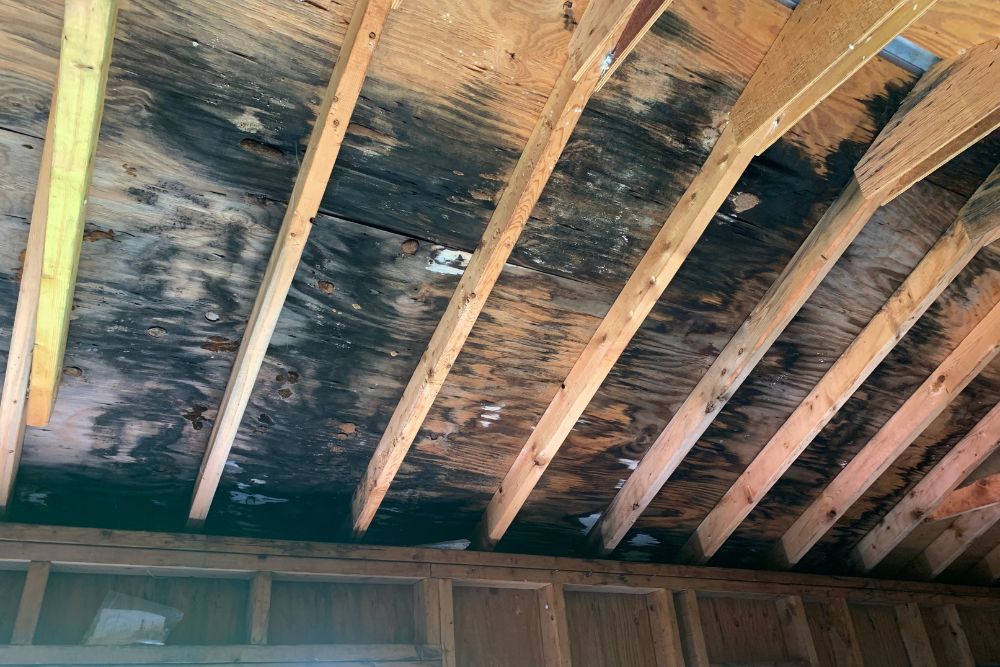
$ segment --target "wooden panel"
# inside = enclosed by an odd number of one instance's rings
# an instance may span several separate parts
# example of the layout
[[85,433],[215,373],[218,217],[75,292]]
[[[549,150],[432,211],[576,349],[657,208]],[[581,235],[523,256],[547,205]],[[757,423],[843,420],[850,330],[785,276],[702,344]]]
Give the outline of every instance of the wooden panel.
[[964,608],[959,608],[959,615],[966,633],[973,656],[977,664],[988,664],[1000,661],[1000,615],[992,611]]
[[9,571],[0,571],[0,645],[9,642],[15,621],[18,605],[23,587],[25,576],[25,572]]
[[975,661],[957,608],[953,605],[944,605],[931,607],[923,607],[921,611],[930,641],[938,664],[957,667],[975,667]]
[[905,605],[896,606],[895,610],[900,633],[912,667],[936,667],[936,662],[933,650],[919,606],[915,602]]
[[704,596],[699,598],[702,625],[711,663],[748,662],[779,662],[795,659],[804,659],[803,655],[793,655],[788,648],[783,620],[777,609],[773,600],[765,599]]
[[1000,9],[993,0],[940,0],[904,33],[906,37],[943,58],[958,55],[970,47],[1000,35]]
[[248,644],[267,644],[270,614],[270,608],[272,577],[270,572],[257,572],[250,583],[247,604],[247,618],[246,627]]
[[28,566],[18,606],[13,630],[11,634],[11,644],[32,644],[35,637],[42,607],[45,597],[51,565],[48,561],[33,561]]
[[823,602],[806,602],[807,616],[820,664],[831,667],[864,667],[857,635],[854,629],[852,615],[845,599],[835,599]]
[[71,644],[80,643],[108,592],[117,592],[176,608],[185,615],[168,637],[168,643],[193,645],[237,643],[244,641],[245,606],[248,581],[143,576],[52,573],[50,577],[35,639],[35,644]]
[[308,582],[273,581],[268,642],[272,644],[318,644],[322,643],[367,644],[414,643],[414,602],[412,585],[318,583]]
[[853,623],[864,660],[864,667],[896,667],[909,664],[906,648],[902,640],[893,607],[866,605],[850,605]]
[[456,663],[464,667],[541,667],[545,665],[541,645],[540,621],[537,591],[490,588],[475,588],[455,587],[454,592]]
[[630,594],[565,592],[569,627],[573,667],[657,667],[645,596]]

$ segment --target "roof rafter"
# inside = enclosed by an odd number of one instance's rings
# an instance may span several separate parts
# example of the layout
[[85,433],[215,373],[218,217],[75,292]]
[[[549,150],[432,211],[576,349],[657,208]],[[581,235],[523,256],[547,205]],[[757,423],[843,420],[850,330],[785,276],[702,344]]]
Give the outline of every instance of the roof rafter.
[[487,508],[476,535],[478,548],[491,548],[500,540],[584,410],[752,159],[759,154],[923,12],[934,0],[906,4],[893,0],[830,3],[820,0],[806,0],[794,11],[733,108],[729,122],[703,166],[680,199],[533,430]]
[[195,526],[206,519],[257,377],[312,227],[312,221],[318,212],[375,50],[392,7],[394,0],[356,0],[354,11],[327,88],[279,231],[222,400],[196,482],[189,513],[189,522]]
[[922,579],[934,579],[943,572],[968,549],[970,545],[1000,521],[1000,506],[991,506],[977,511],[961,515],[954,519],[945,531],[940,535],[922,552],[915,559],[908,570]]
[[[569,43],[570,54],[505,188],[481,240],[399,401],[366,470],[353,495],[349,532],[358,540],[365,534],[493,288],[586,105],[596,88],[606,67],[601,60],[616,43],[639,0],[593,0]],[[672,0],[659,0],[655,12],[663,12]],[[632,38],[637,41],[644,33],[638,32]]]
[[[975,481],[968,485],[954,490],[943,499],[936,509],[927,516],[927,521],[938,521],[981,509],[990,506],[1000,504],[1000,472]],[[985,433],[983,437],[992,438],[994,448],[1000,444],[1000,418],[991,435]]]
[[[590,549],[604,555],[613,551],[652,500],[831,269],[877,209],[912,185],[913,175],[932,171],[968,146],[964,132],[981,124],[982,118],[993,113],[1000,124],[1000,70],[990,71],[991,61],[977,48],[948,66],[922,78],[858,164],[859,180],[852,179],[819,221],[798,251],[667,424],[589,535]],[[976,97],[973,109],[961,104],[970,95],[961,95],[956,109],[956,89],[963,91],[971,78],[975,85],[994,84],[990,93]],[[695,553],[685,553],[686,559],[704,562],[711,555],[699,551],[699,541],[687,542]],[[873,190],[868,180],[876,175],[887,187]],[[875,168],[867,168],[870,160],[887,155]],[[988,56],[1000,57],[995,46],[984,53]],[[712,544],[711,553],[720,545]]]
[[105,89],[116,25],[118,0],[76,0],[65,5],[55,103],[49,115],[54,116],[52,125],[50,162],[47,181],[39,185],[47,190],[48,201],[45,212],[44,236],[40,259],[41,271],[37,294],[25,295],[37,299],[37,305],[24,304],[26,310],[35,310],[34,336],[25,420],[31,426],[45,426],[49,422],[60,380],[83,234],[88,195],[104,107]]
[[1000,446],[1000,404],[997,404],[978,424],[939,461],[937,465],[884,516],[877,526],[866,534],[852,552],[852,564],[859,570],[870,571],[881,561],[926,518],[930,519],[936,507],[940,508],[950,493],[987,457]]
[[945,409],[948,405],[1000,351],[1000,303],[996,303],[975,327],[916,390],[808,507],[782,537],[775,550],[775,560],[784,565],[795,565],[901,454]]
[[38,293],[42,272],[42,255],[44,250],[46,221],[51,173],[53,126],[55,121],[56,87],[53,92],[29,229],[2,392],[0,396],[0,516],[6,514],[11,500],[23,442],[26,414],[26,400],[38,304]]
[[963,207],[955,221],[939,239],[772,437],[702,522],[683,550],[689,559],[702,562],[715,553],[846,402],[951,282],[982,248],[1000,237],[1000,167],[998,167]]

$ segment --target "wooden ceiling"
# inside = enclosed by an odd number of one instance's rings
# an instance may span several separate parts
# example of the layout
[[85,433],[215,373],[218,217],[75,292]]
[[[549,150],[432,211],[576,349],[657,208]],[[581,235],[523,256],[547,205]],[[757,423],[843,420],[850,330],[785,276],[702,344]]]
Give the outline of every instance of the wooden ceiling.
[[[1000,8],[988,0],[804,0],[795,11],[773,0],[685,1],[366,0],[127,2],[92,0],[0,0],[0,341],[7,367],[0,419],[0,494],[9,519],[29,522],[403,544],[433,544],[524,552],[924,577],[997,577],[1000,571],[1000,510],[995,506],[1000,396],[1000,257],[994,243],[1000,220]],[[912,64],[876,54],[898,34],[945,61],[922,75]]]

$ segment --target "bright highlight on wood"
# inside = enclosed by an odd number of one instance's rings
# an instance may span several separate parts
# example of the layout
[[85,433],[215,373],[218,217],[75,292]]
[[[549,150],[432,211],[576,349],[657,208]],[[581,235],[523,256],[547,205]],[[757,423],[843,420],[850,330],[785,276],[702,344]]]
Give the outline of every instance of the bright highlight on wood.
[[58,75],[54,100],[51,140],[51,165],[47,184],[48,200],[44,230],[44,245],[30,377],[26,422],[32,426],[48,425],[60,381],[82,240],[89,191],[104,105],[105,89],[115,30],[118,6],[117,0],[69,0],[65,3]]

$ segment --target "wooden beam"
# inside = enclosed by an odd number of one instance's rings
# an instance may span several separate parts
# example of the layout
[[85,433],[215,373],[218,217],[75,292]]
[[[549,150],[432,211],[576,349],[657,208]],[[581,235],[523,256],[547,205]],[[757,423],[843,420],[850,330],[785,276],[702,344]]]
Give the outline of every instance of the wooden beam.
[[335,164],[376,47],[391,9],[392,0],[356,0],[354,11],[327,88],[279,231],[218,412],[195,486],[189,516],[190,524],[200,525],[206,518],[276,325]]
[[983,557],[974,567],[972,571],[972,578],[976,581],[980,581],[988,584],[1000,580],[1000,544],[998,544]]
[[[901,0],[858,0],[831,2],[823,0],[805,0],[795,9],[734,107],[731,118],[736,143],[741,146],[751,142],[757,152],[762,152],[894,38],[934,4],[934,0],[905,1]],[[758,136],[762,129],[766,132],[763,137]]]
[[[775,127],[788,128],[783,120],[791,110],[810,109],[827,96],[868,57],[868,50],[889,41],[897,33],[883,34],[880,25],[898,22],[900,31],[933,1],[927,0],[910,4],[904,13],[895,1],[825,3],[821,0],[804,0],[794,12],[732,110],[731,119],[701,169],[687,188],[545,411],[490,502],[476,533],[476,547],[489,550],[499,542],[580,416],[754,156],[776,138]],[[606,539],[606,522],[602,519],[592,531],[591,544],[617,543],[615,534]],[[826,12],[833,4],[848,10]],[[630,504],[621,510],[623,515],[632,510]],[[814,48],[818,39],[823,48]],[[615,528],[625,522],[615,520]],[[815,21],[824,20],[822,28]]]
[[984,460],[1000,446],[1000,403],[998,403],[972,430],[943,457],[939,463],[884,516],[877,526],[867,533],[852,552],[851,562],[855,569],[868,572],[880,562],[927,517],[936,515],[935,507],[941,508],[949,494]]
[[416,621],[415,632],[415,641],[428,645],[441,646],[441,667],[456,667],[456,657],[453,597],[453,587],[451,579],[427,578],[417,582],[414,587],[414,605]]
[[[568,141],[603,72],[601,63],[596,61],[576,80],[577,58],[583,59],[583,34],[578,26],[571,44],[572,54],[560,74],[494,212],[481,240],[399,401],[363,477],[353,495],[350,533],[358,540],[365,534],[482,309]],[[616,0],[593,0],[581,21],[596,29],[603,25],[608,32],[592,34],[585,42],[592,53],[604,56],[617,39],[635,3]],[[661,0],[660,4],[664,10],[671,0]],[[621,13],[620,21],[614,18],[616,11]]]
[[776,550],[776,560],[785,565],[795,565],[895,460],[1000,351],[1000,302],[982,318],[976,326],[890,418],[865,446],[829,484],[783,536]]
[[679,630],[673,595],[670,591],[659,589],[646,594],[646,601],[655,658],[657,667],[676,667],[684,664],[683,648]]
[[7,514],[11,500],[21,453],[26,422],[27,393],[35,331],[45,238],[46,221],[51,180],[52,155],[57,87],[53,92],[34,199],[15,312],[0,403],[0,517]]
[[956,517],[945,531],[938,536],[913,562],[909,569],[917,577],[929,580],[935,578],[943,572],[976,540],[1000,521],[1000,506],[993,506],[981,510]]
[[[976,46],[960,56],[939,63],[922,77],[891,120],[854,169],[862,191],[869,197],[879,197],[906,189],[929,174],[946,161],[948,156],[928,164],[917,164],[925,155],[938,155],[943,145],[951,155],[958,153],[1000,125],[1000,37]],[[947,90],[947,94],[934,95],[933,91]],[[906,173],[906,178],[900,183],[900,173]]]
[[24,583],[10,640],[11,645],[28,645],[32,644],[39,619],[50,572],[50,563],[43,561],[34,561],[29,564]]
[[566,64],[566,68],[572,80],[577,81],[581,80],[589,70],[597,70],[601,74],[610,68],[611,61],[615,56],[613,48],[633,14],[639,0],[599,0],[588,5],[579,23],[575,28],[569,44],[569,54]]
[[920,607],[914,603],[899,605],[895,607],[897,621],[899,629],[910,663],[911,667],[937,667],[932,646],[923,621]]
[[[927,521],[938,521],[994,505],[1000,504],[1000,472],[978,480],[964,487],[953,490],[938,506],[935,510],[927,515]],[[998,423],[991,435],[993,448],[1000,444],[1000,418],[996,418]],[[995,407],[993,412],[999,411]]]
[[709,655],[702,627],[699,606],[696,593],[692,590],[681,590],[674,595],[679,632],[686,660],[685,664],[689,667],[709,667]]
[[976,663],[957,608],[954,604],[928,606],[924,611],[926,620],[930,623],[932,634],[938,637],[940,649],[949,667],[975,667]]
[[609,66],[601,76],[596,89],[599,91],[631,53],[639,42],[668,8],[670,3],[665,3],[660,0],[640,0],[634,10],[619,38],[611,52],[613,59]]
[[248,643],[254,645],[263,645],[268,643],[268,631],[270,615],[271,592],[272,586],[272,574],[268,572],[256,572],[251,581],[248,594],[247,617]]
[[118,0],[73,0],[65,3],[58,75],[54,99],[52,132],[45,143],[52,143],[48,183],[40,186],[48,191],[37,307],[26,414],[27,425],[44,426],[49,422],[60,378],[83,234],[88,195],[104,106],[105,90],[118,10]]
[[782,622],[782,627],[789,644],[788,648],[793,656],[803,660],[811,667],[819,667],[820,661],[809,624],[803,600],[798,596],[787,596],[777,599],[775,603]]
[[[905,161],[892,161],[873,170],[865,170],[894,187],[868,195],[853,178],[835,203],[829,208],[780,275],[673,416],[589,534],[590,551],[605,555],[612,552],[779,336],[879,207],[903,192],[913,181],[895,185],[915,172],[928,173],[965,148],[965,142],[954,143],[951,132],[960,132],[980,122],[982,113],[1000,110],[1000,92],[986,96],[993,104],[979,103],[972,114],[955,107],[956,89],[988,82],[1000,91],[1000,66],[990,69],[993,60],[983,61],[978,52],[957,59],[957,63],[925,81],[923,77],[859,164],[864,165],[871,151],[905,154]],[[698,534],[686,544],[682,560],[705,563],[721,545],[722,534],[712,543],[703,544]],[[948,123],[950,134],[939,133],[941,113],[950,113],[958,119]],[[985,69],[985,75],[969,76]]]
[[854,624],[849,605],[845,598],[835,598],[825,604],[826,619],[830,642],[830,648],[835,665],[846,667],[865,667],[858,638],[855,631]]
[[391,667],[407,660],[407,665],[424,664],[428,667],[439,664],[436,647],[401,644],[374,644],[370,645],[329,644],[323,645],[251,646],[250,645],[158,646],[0,646],[0,665],[71,665],[75,667],[86,665],[129,665],[200,664],[269,664],[348,663],[342,667]]
[[570,645],[567,615],[563,587],[559,584],[550,584],[537,590],[541,628],[541,641],[543,661],[546,666],[559,667],[571,667]]
[[982,247],[995,240],[1000,230],[1000,167],[998,167],[963,207],[955,221],[927,253],[856,338],[771,438],[752,462],[702,522],[682,551],[688,559],[702,562],[716,552],[850,397]]
[[182,533],[156,533],[6,523],[0,533],[0,565],[24,564],[32,560],[49,561],[61,571],[134,573],[138,571],[157,576],[248,578],[260,570],[298,579],[307,577],[350,582],[390,582],[413,585],[426,578],[454,579],[456,585],[494,586],[502,588],[535,589],[555,582],[576,590],[652,592],[657,589],[696,590],[702,594],[768,597],[796,594],[815,601],[845,598],[857,603],[950,602],[971,607],[1000,608],[1000,588],[829,576],[777,571],[758,571],[484,552],[270,540]]

